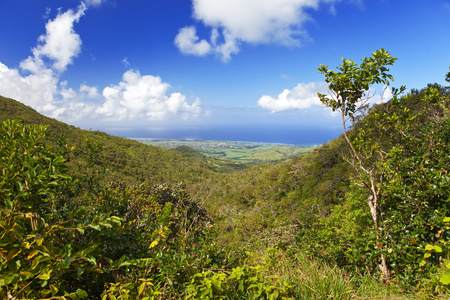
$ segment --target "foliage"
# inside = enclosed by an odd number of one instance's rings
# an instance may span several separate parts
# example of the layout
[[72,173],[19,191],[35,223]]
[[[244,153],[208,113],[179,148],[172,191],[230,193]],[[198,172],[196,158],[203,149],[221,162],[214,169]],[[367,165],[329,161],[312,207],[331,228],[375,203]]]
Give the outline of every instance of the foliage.
[[[449,159],[449,98],[445,88],[432,84],[422,91],[414,91],[400,99],[396,94],[404,89],[393,89],[393,98],[388,102],[372,108],[367,116],[349,131],[346,124],[348,117],[352,118],[367,100],[364,95],[371,83],[388,83],[392,78],[382,64],[393,64],[394,60],[385,50],[373,52],[372,58],[365,58],[359,67],[351,61],[345,59],[338,72],[329,71],[325,65],[318,68],[326,77],[334,96],[320,95],[322,101],[327,105],[341,112],[345,137],[351,149],[347,159],[356,172],[344,203],[337,206],[311,230],[303,230],[299,242],[315,245],[308,251],[311,255],[359,272],[367,272],[376,275],[379,271],[385,280],[393,281],[406,289],[421,285],[427,274],[438,272],[439,262],[443,257],[438,255],[427,263],[421,262],[426,245],[435,244],[440,240],[448,241],[448,234],[439,222],[448,215],[450,191],[448,172]],[[371,63],[380,70],[370,69]],[[365,203],[369,204],[367,209],[362,209]],[[432,292],[442,291],[442,286]]]
[[351,60],[341,58],[342,63],[337,69],[338,71],[329,70],[327,65],[320,65],[319,70],[325,77],[325,81],[329,84],[329,89],[333,92],[332,96],[318,93],[319,98],[326,106],[331,107],[334,111],[338,110],[345,117],[353,117],[370,98],[366,95],[373,84],[383,84],[388,85],[393,79],[392,75],[388,73],[389,69],[388,66],[393,65],[397,58],[393,58],[387,51],[382,48],[372,53],[372,57],[363,58],[362,62],[359,66]]
[[98,261],[99,247],[98,237],[102,234],[108,234],[108,231],[102,232],[102,228],[113,228],[121,225],[121,218],[101,215],[95,217],[86,215],[84,207],[75,205],[74,201],[67,196],[71,179],[68,175],[61,153],[54,153],[50,147],[41,143],[45,130],[43,126],[23,126],[17,121],[5,121],[0,128],[1,184],[0,239],[1,266],[0,293],[2,297],[41,298],[59,295],[63,295],[74,299],[83,298],[89,288],[88,278],[95,280],[96,274],[101,272]]
[[24,126],[18,121],[4,121],[0,127],[1,187],[0,250],[1,256],[0,275],[0,297],[41,298],[96,298],[100,296],[114,298],[116,294],[129,295],[134,299],[138,296],[175,295],[197,270],[227,258],[213,247],[213,224],[202,207],[189,199],[188,195],[178,186],[151,185],[129,186],[117,183],[103,185],[91,170],[96,152],[102,147],[95,143],[89,145],[92,152],[91,159],[76,172],[82,177],[70,177],[62,155],[67,155],[63,139],[57,147],[42,143],[46,128],[42,126]]
[[450,217],[445,217],[443,221],[445,227],[439,230],[436,236],[438,239],[434,245],[428,243],[425,247],[424,259],[419,263],[419,267],[423,268],[427,265],[427,261],[432,259],[436,260],[437,258],[441,266],[440,270],[436,272],[438,276],[434,274],[430,280],[435,289],[439,289],[439,285],[434,279],[439,279],[439,283],[448,286],[450,283],[450,273],[449,244],[449,240],[441,237],[444,232],[450,229]]
[[348,188],[349,180],[349,168],[340,155],[344,148],[345,142],[342,137],[328,143],[308,154],[299,157],[291,161],[280,164],[263,164],[228,174],[218,174],[198,184],[191,186],[191,193],[204,200],[207,208],[218,228],[218,243],[228,248],[242,248],[263,250],[267,247],[272,247],[280,244],[291,245],[296,234],[296,228],[312,225],[321,216],[326,215],[331,208],[340,202]]
[[[360,129],[356,137],[352,141],[347,131],[347,120],[355,119],[355,115],[364,109],[371,96],[367,94],[373,84],[382,84],[389,85],[393,78],[391,74],[387,73],[389,70],[388,66],[393,65],[396,59],[391,56],[386,50],[382,49],[372,53],[372,57],[363,58],[359,66],[353,61],[346,59],[342,59],[342,64],[338,67],[338,71],[330,71],[327,66],[321,65],[318,69],[325,77],[332,95],[318,94],[322,103],[331,108],[340,112],[345,138],[351,150],[350,155],[347,159],[355,171],[357,183],[366,189],[368,204],[373,222],[374,233],[378,244],[382,246],[381,237],[382,224],[379,218],[379,212],[381,205],[380,195],[382,195],[384,177],[380,169],[380,165],[385,159],[385,153],[378,143],[371,140],[366,134],[365,129]],[[374,123],[379,126],[376,131],[385,131],[388,124],[392,120],[397,120],[396,115],[391,115],[387,112],[378,119],[383,121]],[[380,268],[385,280],[390,280],[390,271],[386,261],[386,255],[381,251],[380,256]],[[400,90],[392,88],[393,102],[396,102],[397,95],[404,90],[403,86]]]
[[228,159],[220,158],[215,157],[211,155],[201,153],[193,148],[188,146],[182,145],[173,149],[173,151],[177,152],[185,156],[202,162],[207,165],[213,170],[223,173],[227,173],[246,168],[247,165],[237,162],[232,161]]
[[187,291],[187,299],[214,299],[218,298],[231,299],[348,299],[353,299],[357,294],[357,282],[342,271],[309,259],[304,255],[293,248],[284,249],[268,248],[263,255],[248,252],[244,264],[231,270],[208,270],[195,275]]

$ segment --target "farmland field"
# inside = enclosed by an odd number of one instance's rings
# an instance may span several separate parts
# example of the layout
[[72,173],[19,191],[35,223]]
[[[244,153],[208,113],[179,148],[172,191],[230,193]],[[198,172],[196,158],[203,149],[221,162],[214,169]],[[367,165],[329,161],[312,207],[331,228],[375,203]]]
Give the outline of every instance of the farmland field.
[[162,140],[140,139],[136,139],[142,143],[172,149],[182,146],[187,146],[192,148],[201,153],[212,156],[217,158],[226,159],[246,164],[249,163],[253,164],[257,163],[276,162],[288,160],[309,152],[318,147],[319,146],[297,146],[282,144],[256,143],[252,142],[226,141],[192,140]]

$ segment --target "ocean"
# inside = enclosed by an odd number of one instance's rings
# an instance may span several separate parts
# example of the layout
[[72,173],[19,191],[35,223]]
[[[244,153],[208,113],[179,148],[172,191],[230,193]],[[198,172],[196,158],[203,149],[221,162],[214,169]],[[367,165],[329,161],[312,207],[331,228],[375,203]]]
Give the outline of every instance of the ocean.
[[159,140],[208,140],[231,141],[240,141],[266,143],[274,143],[287,144],[299,146],[305,146],[320,145],[328,142],[341,135],[341,130],[334,128],[304,128],[259,126],[255,127],[228,126],[216,127],[205,128],[187,128],[165,129],[154,129],[150,128],[144,129],[112,129],[106,130],[107,133],[128,138],[143,138]]

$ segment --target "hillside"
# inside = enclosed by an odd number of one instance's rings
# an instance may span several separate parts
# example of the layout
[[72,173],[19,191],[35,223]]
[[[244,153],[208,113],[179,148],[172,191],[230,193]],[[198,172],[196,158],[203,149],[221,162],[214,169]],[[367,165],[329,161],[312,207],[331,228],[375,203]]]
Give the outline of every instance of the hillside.
[[0,121],[12,118],[22,120],[24,124],[32,124],[49,125],[47,132],[47,140],[56,142],[63,133],[66,138],[66,143],[70,146],[76,146],[77,150],[70,158],[69,165],[75,168],[81,161],[86,161],[89,156],[86,140],[92,145],[97,142],[102,148],[95,158],[95,164],[99,170],[108,169],[107,178],[134,183],[148,182],[153,183],[174,183],[183,182],[187,184],[200,181],[212,175],[213,171],[204,163],[173,151],[163,149],[159,147],[143,144],[133,140],[112,136],[102,132],[83,130],[44,116],[19,102],[8,98],[0,97]]
[[341,156],[345,144],[342,137],[321,146],[310,153],[284,163],[274,163],[260,164],[244,170],[228,174],[214,175],[209,179],[192,186],[195,194],[204,201],[207,208],[219,227],[219,242],[231,248],[244,246],[253,249],[261,249],[279,244],[291,245],[299,229],[292,230],[293,227],[304,226],[309,226],[328,213],[333,206],[340,204],[349,186],[351,171]]

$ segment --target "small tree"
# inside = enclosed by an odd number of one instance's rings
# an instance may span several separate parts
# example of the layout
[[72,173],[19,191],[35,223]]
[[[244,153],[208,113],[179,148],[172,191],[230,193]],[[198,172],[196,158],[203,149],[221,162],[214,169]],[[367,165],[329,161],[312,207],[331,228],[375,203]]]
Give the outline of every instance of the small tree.
[[[318,69],[325,77],[330,89],[330,95],[318,93],[321,102],[341,114],[344,137],[350,148],[350,156],[347,160],[355,170],[358,184],[368,192],[367,203],[369,207],[374,227],[375,236],[380,249],[382,244],[379,216],[380,204],[380,194],[382,190],[384,178],[381,170],[381,163],[387,154],[378,143],[367,143],[366,135],[364,130],[360,130],[358,137],[352,141],[348,131],[348,121],[353,119],[367,107],[367,103],[372,96],[369,92],[370,87],[375,84],[383,84],[387,86],[395,79],[390,75],[388,66],[394,65],[395,59],[386,50],[381,49],[372,53],[372,57],[365,57],[360,65],[351,60],[341,58],[342,62],[336,71],[329,70],[327,65],[321,65]],[[385,255],[381,251],[380,258],[380,268],[385,281],[391,277]],[[394,98],[406,88],[399,89],[392,88]]]

